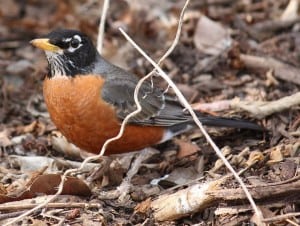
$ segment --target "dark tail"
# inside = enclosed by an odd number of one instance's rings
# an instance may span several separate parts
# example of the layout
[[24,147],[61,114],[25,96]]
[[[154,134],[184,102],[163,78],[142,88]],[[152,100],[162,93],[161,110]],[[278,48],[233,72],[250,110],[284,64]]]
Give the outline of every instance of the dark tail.
[[262,131],[264,130],[264,128],[254,123],[250,122],[246,120],[233,118],[228,118],[209,116],[201,116],[203,115],[199,116],[199,119],[203,125],[219,127],[228,127],[235,128],[246,129]]
[[[205,115],[205,116],[200,113],[197,112],[198,117],[202,124],[207,126],[222,127],[227,127],[243,129],[247,129],[259,131],[264,131],[266,130],[262,127],[252,122],[247,121],[247,120],[232,118],[227,118],[212,116]],[[197,125],[191,121],[190,123],[186,123],[186,122],[176,124],[170,127],[169,128],[173,135],[177,135],[189,130]]]

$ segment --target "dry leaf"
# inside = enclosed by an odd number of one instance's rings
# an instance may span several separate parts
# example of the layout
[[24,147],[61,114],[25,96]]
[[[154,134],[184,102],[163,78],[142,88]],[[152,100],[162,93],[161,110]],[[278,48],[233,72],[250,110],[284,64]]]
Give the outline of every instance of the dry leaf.
[[[25,199],[36,197],[37,195],[44,194],[48,195],[55,194],[61,180],[61,175],[55,174],[45,174],[37,177],[29,187],[27,188],[24,187],[24,192],[17,196],[4,195],[0,195],[0,203],[15,201]],[[69,195],[90,196],[91,192],[88,186],[81,180],[75,177],[67,177],[64,183],[63,192],[60,194],[65,195]]]
[[58,169],[53,158],[50,158],[42,156],[24,156],[12,155],[8,157],[8,162],[16,168],[20,168],[20,171],[24,173],[29,172],[36,171],[41,169],[45,167],[47,167],[50,172],[58,171]]
[[45,123],[44,125],[42,122],[35,120],[37,121],[33,121],[31,124],[27,125],[18,127],[17,130],[19,134],[26,133],[35,133],[40,136],[41,135],[43,135],[46,129]]
[[199,176],[196,170],[193,166],[191,166],[187,168],[180,167],[176,168],[171,172],[167,178],[161,181],[161,183],[167,182],[171,184],[175,184],[178,185],[187,183],[198,178]]
[[0,185],[0,194],[6,195],[7,193],[7,191],[5,187],[1,182]]
[[135,208],[135,212],[144,213],[145,213],[150,209],[151,205],[151,198],[149,198],[144,201],[138,204]]
[[176,139],[175,142],[179,147],[179,152],[178,150],[177,158],[183,158],[187,156],[190,156],[198,152],[200,149],[197,145],[190,142],[187,142],[182,140]]
[[12,143],[8,136],[8,134],[7,130],[4,130],[0,132],[0,147],[7,147],[11,145],[12,145]]
[[75,210],[74,208],[71,212],[67,213],[65,217],[67,218],[65,219],[71,220],[76,218],[80,216],[80,209],[76,208]]
[[290,0],[289,4],[288,5],[284,11],[280,18],[281,21],[287,21],[296,19],[298,16],[299,0]]
[[51,143],[54,149],[59,152],[71,157],[81,157],[81,155],[89,156],[91,155],[85,152],[86,151],[81,151],[81,149],[77,147],[73,144],[67,141],[67,140],[60,132],[56,131],[51,133]]
[[283,146],[277,146],[271,150],[270,155],[270,160],[266,163],[270,165],[276,163],[281,162],[283,160],[283,156],[281,151],[281,147]]
[[251,151],[248,159],[246,163],[247,166],[251,166],[256,163],[259,162],[263,161],[264,160],[264,156],[262,152],[258,151],[252,151],[252,153]]
[[219,55],[219,54],[230,46],[232,42],[228,29],[224,28],[221,24],[214,21],[203,15],[199,18],[195,32],[194,39],[194,43],[197,49],[202,52],[211,55]]
[[46,224],[48,223],[44,221],[46,220],[40,220],[32,218],[29,220],[31,221],[30,225],[33,226],[46,226],[50,224]]

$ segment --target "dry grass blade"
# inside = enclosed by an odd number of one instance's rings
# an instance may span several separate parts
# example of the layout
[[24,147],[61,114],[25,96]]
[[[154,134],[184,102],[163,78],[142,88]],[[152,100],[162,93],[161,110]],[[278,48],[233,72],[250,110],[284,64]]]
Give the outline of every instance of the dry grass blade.
[[104,0],[103,6],[102,9],[101,18],[99,26],[97,41],[97,51],[98,49],[99,53],[102,53],[103,45],[104,35],[104,31],[106,18],[107,12],[109,8],[109,4],[110,0]]

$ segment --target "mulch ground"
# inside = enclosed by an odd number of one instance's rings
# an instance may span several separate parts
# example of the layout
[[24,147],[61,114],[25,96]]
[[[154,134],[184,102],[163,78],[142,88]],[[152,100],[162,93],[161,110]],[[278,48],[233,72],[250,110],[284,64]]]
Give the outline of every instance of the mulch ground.
[[[227,0],[208,0],[204,1],[191,1],[186,13],[179,43],[169,57],[161,65],[185,96],[196,109],[219,116],[244,118],[257,123],[266,128],[265,132],[250,131],[227,128],[206,128],[236,171],[246,169],[241,175],[244,182],[252,188],[257,188],[256,200],[265,218],[273,218],[274,225],[300,225],[299,217],[289,216],[280,220],[273,217],[299,211],[299,186],[300,117],[299,104],[263,117],[258,117],[252,112],[231,107],[227,104],[234,99],[256,103],[260,101],[274,101],[300,92],[300,18],[296,1],[249,0],[245,1]],[[55,28],[66,28],[77,29],[87,34],[96,42],[102,1],[32,1],[0,1],[0,67],[0,225],[34,207],[34,203],[42,201],[56,191],[61,176],[67,169],[77,168],[87,155],[66,142],[49,118],[42,94],[42,80],[47,71],[47,63],[44,54],[30,45],[28,41],[48,33]],[[217,180],[229,173],[198,129],[152,148],[149,155],[132,179],[128,195],[119,199],[117,189],[136,157],[135,153],[122,156],[115,156],[87,164],[81,172],[74,175],[66,182],[64,192],[45,209],[39,210],[21,220],[23,225],[49,225],[61,223],[72,225],[245,225],[256,221],[247,200],[241,196],[233,197],[239,186],[232,177],[227,178],[219,188],[216,200],[205,208],[175,219],[159,222],[154,209],[140,207],[164,195],[171,194],[196,184]],[[177,23],[184,1],[111,1],[105,27],[104,56],[110,61],[142,77],[152,70],[151,66],[120,34],[117,27],[123,27],[138,44],[154,59],[158,60],[172,43],[176,33]],[[158,78],[154,81],[162,88],[166,88],[166,83]],[[269,194],[263,194],[264,186],[269,188]]]

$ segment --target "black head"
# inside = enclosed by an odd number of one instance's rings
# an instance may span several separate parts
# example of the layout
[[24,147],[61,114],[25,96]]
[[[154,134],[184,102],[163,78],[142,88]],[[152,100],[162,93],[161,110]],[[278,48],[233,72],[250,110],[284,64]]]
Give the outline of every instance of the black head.
[[91,72],[95,64],[96,58],[98,53],[91,40],[84,34],[78,31],[74,30],[68,30],[63,29],[59,30],[55,30],[50,33],[43,38],[39,39],[35,39],[30,42],[37,47],[44,50],[46,54],[49,66],[49,77],[58,76],[74,76],[78,74],[87,74]]

